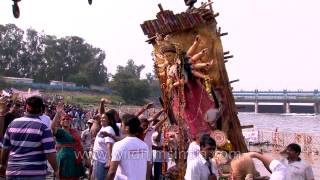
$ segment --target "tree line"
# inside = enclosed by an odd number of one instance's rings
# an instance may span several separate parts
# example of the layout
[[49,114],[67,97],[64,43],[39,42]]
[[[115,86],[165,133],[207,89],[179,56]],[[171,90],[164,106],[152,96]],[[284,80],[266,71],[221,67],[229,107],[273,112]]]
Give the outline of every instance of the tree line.
[[157,79],[152,73],[148,73],[145,79],[141,79],[141,71],[146,67],[143,65],[136,65],[131,58],[125,66],[118,66],[115,74],[111,75],[107,70],[103,63],[106,57],[106,53],[102,50],[86,42],[83,38],[76,36],[69,36],[58,38],[53,35],[48,35],[43,32],[38,32],[34,29],[30,28],[25,31],[13,24],[6,25],[0,25],[0,76],[4,76],[28,78],[32,78],[36,82],[48,83],[50,80],[67,81],[74,82],[80,86],[98,85],[102,86],[106,85],[112,89],[114,93],[122,97],[126,103],[133,104],[141,104],[147,98],[160,96],[160,89]]
[[27,29],[25,32],[13,24],[9,24],[5,25],[0,25],[0,72],[2,76],[33,78],[35,82],[48,82],[51,80],[57,80],[72,81],[79,85],[87,85],[91,84],[96,85],[100,85],[108,81],[107,68],[102,64],[106,56],[105,52],[99,48],[94,47],[90,44],[86,43],[85,40],[77,36],[70,36],[59,38],[52,35],[47,35],[42,32],[38,32],[31,28]]

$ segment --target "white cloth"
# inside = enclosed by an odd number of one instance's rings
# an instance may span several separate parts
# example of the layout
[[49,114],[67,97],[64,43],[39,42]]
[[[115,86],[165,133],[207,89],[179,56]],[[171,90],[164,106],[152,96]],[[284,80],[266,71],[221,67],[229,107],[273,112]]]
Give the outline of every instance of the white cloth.
[[286,175],[287,177],[287,167],[282,163],[278,160],[274,160],[270,163],[269,167],[272,173],[269,180],[287,180]]
[[148,127],[146,131],[146,133],[144,138],[144,142],[146,143],[148,147],[148,152],[151,154],[148,154],[152,157],[153,156],[152,145],[153,145],[152,140],[152,136],[155,131],[155,129],[152,125],[151,127]]
[[288,179],[293,180],[312,180],[314,179],[313,170],[312,172],[312,167],[304,161],[303,160],[291,162],[289,163],[287,159],[285,159],[281,162],[287,167],[287,175]]
[[124,136],[125,136],[121,127],[121,123],[116,123],[116,124],[119,129],[119,136],[120,138],[124,138]]
[[43,123],[44,124],[49,128],[51,128],[51,121],[50,117],[44,114],[38,117],[40,118],[40,119]]
[[149,151],[152,151],[152,135],[155,131],[155,128],[153,127],[148,127],[147,131],[144,138],[144,142],[148,145]]
[[187,162],[188,164],[190,160],[194,160],[194,159],[198,158],[200,150],[200,146],[194,141],[192,142],[191,142],[188,148]]
[[[188,162],[185,176],[185,180],[208,180],[208,178],[210,175],[209,166],[208,168],[207,161],[201,154],[199,154],[198,158],[193,159]],[[217,179],[219,179],[218,174],[218,170],[215,161],[211,160],[209,160],[211,164],[211,167],[212,173],[216,175]]]
[[158,136],[160,136],[159,133],[160,132],[155,131],[152,135],[151,139],[152,141],[152,146],[161,146],[162,144],[162,133],[160,139]]
[[93,151],[93,159],[98,161],[102,163],[106,163],[109,156],[107,149],[107,144],[109,143],[113,144],[115,142],[112,138],[108,137],[103,137],[99,134],[102,132],[106,132],[110,134],[115,135],[115,133],[112,127],[110,126],[106,126],[108,127],[102,127],[96,137],[94,142]]
[[[152,144],[153,146],[159,148],[160,146],[161,150],[159,150],[153,149],[152,152],[153,153],[152,157],[153,157],[152,161],[155,162],[167,162],[168,160],[168,152],[163,153],[162,148],[162,142],[163,144],[162,139],[163,139],[162,134],[160,135],[159,134],[156,130],[152,135]],[[162,137],[159,137],[157,136],[161,136]]]
[[311,166],[306,163],[302,160],[289,163],[286,159],[281,161],[277,160],[273,160],[270,164],[270,169],[272,172],[271,177],[270,175],[270,180],[314,180],[314,177],[313,172]]
[[122,140],[115,143],[113,147],[112,154],[112,160],[110,161],[119,161],[119,165],[115,176],[115,180],[144,180],[146,179],[147,167],[147,163],[152,161],[151,160],[151,155],[150,157],[148,150],[149,152],[148,146],[142,141],[136,137],[127,137]]

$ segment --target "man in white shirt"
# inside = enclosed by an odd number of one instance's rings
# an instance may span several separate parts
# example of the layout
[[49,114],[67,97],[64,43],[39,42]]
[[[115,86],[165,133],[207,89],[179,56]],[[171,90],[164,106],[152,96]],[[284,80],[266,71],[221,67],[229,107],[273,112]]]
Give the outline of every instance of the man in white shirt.
[[268,180],[291,180],[286,178],[287,174],[287,167],[282,163],[278,160],[274,159],[271,157],[255,152],[248,152],[250,153],[245,153],[247,154],[252,158],[256,158],[260,160],[264,165],[267,170],[271,173],[270,179]]
[[107,180],[143,180],[150,179],[150,173],[151,165],[151,153],[149,153],[149,149],[147,145],[142,141],[135,136],[139,133],[140,125],[139,118],[133,115],[129,118],[123,119],[122,123],[122,127],[127,135],[127,137],[122,140],[115,143],[112,150],[112,156],[110,168],[108,173]]
[[301,148],[298,144],[292,143],[293,144],[289,144],[286,149],[287,159],[283,160],[282,162],[288,169],[288,174],[291,176],[287,178],[289,178],[292,180],[314,180],[314,176],[313,174],[312,167],[300,158],[299,156],[301,152]]
[[199,143],[200,139],[200,135],[198,135],[189,145],[187,153],[188,153],[187,156],[187,164],[192,160],[198,158],[200,150],[200,144],[199,146],[200,142]]
[[311,166],[302,161],[299,157],[301,150],[300,146],[297,144],[289,144],[286,149],[286,153],[288,156],[286,160],[282,161],[276,160],[270,157],[254,152],[247,153],[251,156],[250,157],[259,159],[271,173],[270,180],[314,180],[314,177]]
[[39,118],[43,123],[44,124],[48,127],[51,127],[51,121],[50,117],[44,114],[43,113],[40,117],[39,115]]
[[[150,151],[152,151],[152,135],[153,133],[161,128],[166,119],[164,117],[160,122],[157,118],[163,113],[163,109],[161,110],[153,115],[153,116],[148,119],[143,117],[141,118],[139,118],[141,123],[141,127],[143,128],[144,134],[144,141],[148,146]],[[150,122],[154,124],[151,126],[149,126]]]
[[47,105],[43,105],[42,108],[42,113],[39,117],[39,118],[49,129],[51,126],[51,118],[47,115],[45,114],[46,106]]
[[217,180],[218,178],[218,171],[216,165],[212,160],[216,147],[216,143],[214,139],[209,136],[211,135],[207,134],[205,134],[200,137],[200,153],[198,157],[198,158],[190,160],[188,164],[187,163],[187,168],[185,176],[185,180]]
[[147,145],[150,151],[152,150],[152,135],[156,130],[157,129],[153,126],[149,126],[149,122],[150,123],[147,118],[141,118],[140,120],[142,130],[143,128],[144,141]]

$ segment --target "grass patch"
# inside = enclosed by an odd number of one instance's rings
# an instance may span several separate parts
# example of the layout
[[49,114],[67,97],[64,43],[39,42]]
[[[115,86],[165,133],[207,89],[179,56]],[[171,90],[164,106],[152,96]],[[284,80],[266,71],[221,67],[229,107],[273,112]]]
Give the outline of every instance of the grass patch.
[[117,105],[124,102],[122,98],[118,96],[113,95],[109,95],[97,93],[93,93],[87,92],[89,93],[83,92],[64,92],[58,91],[60,92],[54,91],[49,91],[51,92],[45,91],[47,92],[41,92],[47,96],[51,96],[52,97],[56,95],[63,96],[64,98],[64,102],[68,104],[77,104],[81,106],[82,107],[87,107],[98,106],[102,98],[106,98],[110,100],[111,100],[113,105]]

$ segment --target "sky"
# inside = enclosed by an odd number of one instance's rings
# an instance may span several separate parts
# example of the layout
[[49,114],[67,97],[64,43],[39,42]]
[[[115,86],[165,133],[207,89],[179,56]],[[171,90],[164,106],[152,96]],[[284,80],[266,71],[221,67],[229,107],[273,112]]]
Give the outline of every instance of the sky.
[[[225,51],[229,51],[235,56],[226,65],[230,80],[241,79],[232,85],[235,90],[281,90],[285,89],[292,90],[309,90],[320,89],[320,81],[317,77],[320,64],[319,54],[320,50],[320,13],[319,9],[320,5],[320,0],[216,0],[213,4],[214,11],[221,13],[217,18],[218,26],[222,27],[222,32],[229,32],[228,36],[221,37]],[[15,19],[12,14],[12,0],[0,0],[0,24],[14,23],[22,29],[33,28],[39,31],[60,37],[74,35],[82,37],[89,43],[104,50],[106,54],[105,64],[109,72],[115,73],[117,65],[125,65],[128,59],[133,59],[137,65],[143,64],[147,67],[142,73],[152,72],[153,64],[151,57],[152,47],[145,42],[146,38],[139,25],[144,21],[154,19],[159,10],[157,4],[161,3],[164,9],[170,9],[177,13],[186,10],[183,0],[94,0],[91,6],[84,0],[23,0],[19,3],[21,14],[19,19]],[[202,2],[198,1],[197,6]]]

